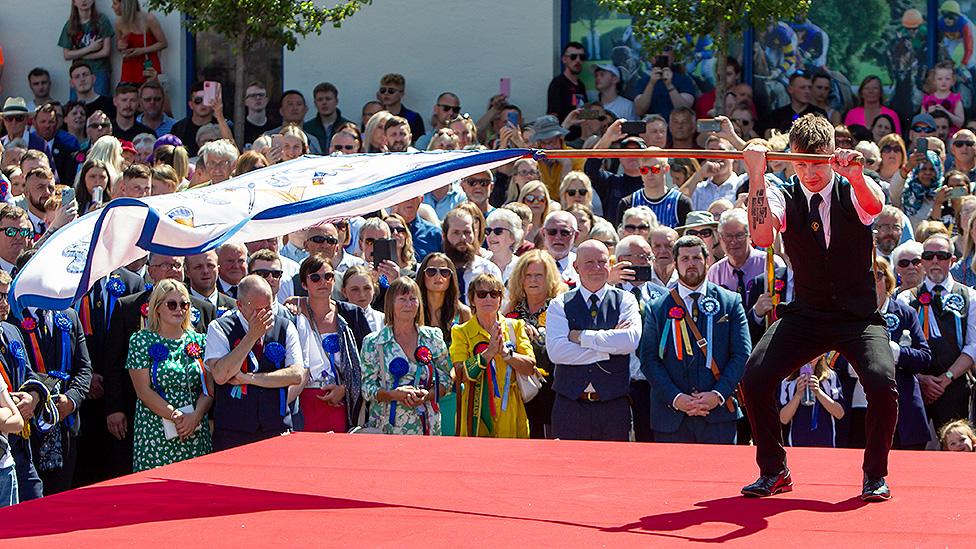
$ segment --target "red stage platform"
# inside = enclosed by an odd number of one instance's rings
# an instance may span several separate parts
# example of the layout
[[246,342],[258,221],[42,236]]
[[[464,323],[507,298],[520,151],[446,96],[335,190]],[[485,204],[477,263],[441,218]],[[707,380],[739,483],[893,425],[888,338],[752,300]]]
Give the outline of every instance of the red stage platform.
[[973,546],[976,520],[976,462],[970,453],[893,452],[890,478],[894,498],[887,503],[865,504],[856,498],[861,486],[860,451],[790,448],[790,462],[796,484],[794,492],[756,501],[738,496],[739,488],[756,477],[752,448],[740,447],[471,439],[298,433],[0,510],[0,538],[4,547],[283,547],[505,547],[683,546],[694,543],[721,542],[758,547]]

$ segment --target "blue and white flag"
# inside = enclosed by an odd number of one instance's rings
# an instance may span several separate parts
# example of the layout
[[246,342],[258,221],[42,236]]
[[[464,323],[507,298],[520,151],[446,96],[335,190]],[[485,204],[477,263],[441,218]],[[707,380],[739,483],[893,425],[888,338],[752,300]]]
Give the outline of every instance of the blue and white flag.
[[220,184],[182,192],[139,199],[119,198],[67,225],[49,238],[18,274],[10,288],[11,308],[15,313],[29,306],[55,310],[70,308],[100,278],[150,252],[174,256],[196,255],[229,241],[247,242],[279,236],[328,220],[367,214],[428,192],[472,174],[495,168],[532,152],[521,148],[495,151],[447,151],[370,155],[308,156],[245,174]]

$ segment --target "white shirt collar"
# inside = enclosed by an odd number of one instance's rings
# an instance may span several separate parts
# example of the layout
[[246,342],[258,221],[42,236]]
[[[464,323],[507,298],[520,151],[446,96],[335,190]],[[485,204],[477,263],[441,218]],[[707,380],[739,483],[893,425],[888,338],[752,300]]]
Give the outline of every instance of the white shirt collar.
[[[952,291],[955,283],[951,275],[947,275],[947,277],[941,284],[946,291]],[[926,290],[931,291],[934,287],[937,284],[931,280],[926,276],[923,282],[923,285]]]
[[679,295],[683,300],[687,299],[691,299],[690,295],[695,292],[697,292],[703,296],[706,294],[708,281],[704,280],[697,288],[692,289],[688,288],[683,284],[679,281],[677,287]]
[[596,292],[591,292],[587,289],[580,283],[579,288],[581,295],[586,303],[589,304],[590,296],[595,294],[598,299],[598,303],[603,301],[610,286],[606,284]]
[[[831,176],[830,182],[822,189],[815,194],[820,194],[823,199],[823,204],[829,204],[833,188],[835,184],[833,176]],[[803,184],[798,182],[798,184],[806,199],[808,205],[814,193],[807,189]]]
[[215,286],[214,290],[210,296],[206,296],[192,288],[190,292],[192,296],[208,301],[215,306],[217,305],[218,294],[218,290]]

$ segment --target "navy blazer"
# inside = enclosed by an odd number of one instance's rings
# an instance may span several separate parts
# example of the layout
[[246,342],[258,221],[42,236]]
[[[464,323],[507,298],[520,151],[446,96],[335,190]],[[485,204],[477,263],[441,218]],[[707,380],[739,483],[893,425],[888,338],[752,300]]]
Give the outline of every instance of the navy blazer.
[[[745,369],[745,365],[752,348],[745,312],[740,295],[709,282],[706,287],[706,295],[716,299],[720,305],[719,313],[715,314],[710,348],[720,373],[719,379],[715,378],[701,350],[692,341],[693,353],[679,361],[675,354],[673,339],[665,343],[663,360],[659,355],[659,343],[670,309],[677,305],[684,307],[684,303],[676,303],[669,293],[650,302],[645,317],[640,347],[641,369],[651,385],[651,426],[656,431],[675,433],[686,415],[671,406],[678,394],[717,390],[726,400],[731,399]],[[711,423],[735,421],[738,415],[723,405],[713,409],[704,419]],[[699,313],[698,328],[703,338],[707,336],[705,316]]]
[[933,356],[925,339],[915,309],[893,298],[889,299],[888,312],[898,318],[897,325],[888,331],[893,342],[898,342],[904,330],[908,330],[911,335],[912,343],[911,347],[901,346],[895,377],[899,398],[899,410],[897,430],[901,446],[928,442],[930,436],[923,398],[915,374],[925,372]]

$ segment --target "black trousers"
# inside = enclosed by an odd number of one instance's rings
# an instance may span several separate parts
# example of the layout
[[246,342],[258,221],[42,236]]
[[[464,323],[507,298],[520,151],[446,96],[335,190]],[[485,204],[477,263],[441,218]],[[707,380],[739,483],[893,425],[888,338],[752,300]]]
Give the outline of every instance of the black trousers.
[[805,364],[825,352],[836,350],[852,365],[859,377],[870,405],[867,410],[866,425],[866,446],[863,465],[864,473],[871,478],[887,476],[888,456],[897,422],[898,396],[894,377],[895,367],[887,334],[880,320],[862,320],[814,318],[794,313],[785,315],[775,322],[759,341],[748,361],[742,382],[753,435],[757,450],[757,461],[762,475],[776,475],[787,465],[777,400],[781,381]]
[[625,396],[606,401],[587,401],[572,399],[557,393],[552,414],[552,429],[554,438],[569,440],[610,441],[628,441],[631,424],[630,400]]
[[648,381],[644,380],[634,380],[632,379],[630,383],[630,403],[633,422],[633,426],[635,441],[640,442],[655,442],[655,436],[650,424],[651,415],[650,410],[650,385]]

